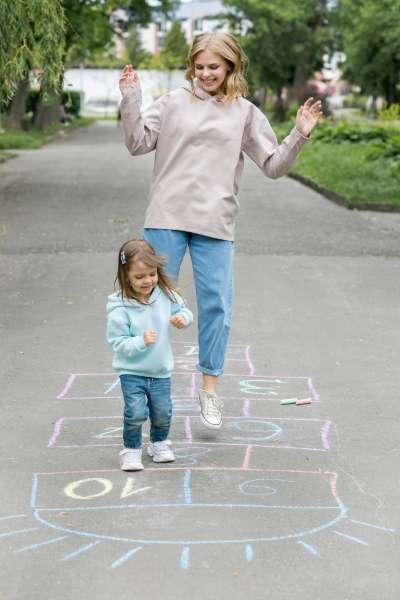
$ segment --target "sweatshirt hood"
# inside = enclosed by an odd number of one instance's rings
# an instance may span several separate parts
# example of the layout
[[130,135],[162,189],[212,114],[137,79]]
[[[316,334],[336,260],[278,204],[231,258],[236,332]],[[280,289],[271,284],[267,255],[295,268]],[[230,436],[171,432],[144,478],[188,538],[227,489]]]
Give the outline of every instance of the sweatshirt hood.
[[108,299],[106,309],[108,314],[112,312],[115,309],[120,307],[129,308],[133,308],[136,310],[145,310],[148,305],[154,303],[158,298],[161,293],[161,289],[157,285],[150,296],[149,300],[147,304],[143,304],[138,301],[134,299],[126,298],[122,298],[120,292],[116,292],[108,296]]
[[[202,100],[210,100],[218,102],[222,102],[222,98],[216,95],[212,95],[205,91],[203,87],[202,87],[199,82],[196,78],[193,80],[194,92],[194,96]],[[183,87],[187,91],[193,95],[193,90],[190,82],[186,82]]]

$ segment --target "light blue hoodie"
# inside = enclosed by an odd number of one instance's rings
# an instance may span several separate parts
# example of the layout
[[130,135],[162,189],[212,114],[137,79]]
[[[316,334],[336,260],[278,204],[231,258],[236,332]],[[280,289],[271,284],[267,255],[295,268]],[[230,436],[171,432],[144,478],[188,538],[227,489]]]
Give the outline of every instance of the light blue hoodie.
[[[188,327],[193,321],[193,314],[186,306],[182,298],[174,291],[174,302],[157,286],[150,296],[148,304],[144,304],[132,299],[122,298],[119,292],[113,294],[108,297],[107,308],[107,340],[114,350],[113,367],[118,374],[131,374],[148,377],[165,378],[170,377],[174,365],[172,351],[169,338],[170,316],[180,314],[185,318]],[[143,335],[146,330],[155,330],[157,334],[156,342],[150,346],[145,345]]]

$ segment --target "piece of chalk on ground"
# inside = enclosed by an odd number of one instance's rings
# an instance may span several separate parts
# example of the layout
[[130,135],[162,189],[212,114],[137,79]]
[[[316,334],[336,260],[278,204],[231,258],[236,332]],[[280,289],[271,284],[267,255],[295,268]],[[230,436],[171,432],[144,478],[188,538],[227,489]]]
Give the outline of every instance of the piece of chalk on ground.
[[296,405],[300,405],[311,404],[312,401],[311,398],[306,398],[302,399],[299,399],[296,401]]
[[299,400],[297,399],[299,398],[288,398],[290,399],[285,399],[281,400],[280,404],[282,405],[297,404]]

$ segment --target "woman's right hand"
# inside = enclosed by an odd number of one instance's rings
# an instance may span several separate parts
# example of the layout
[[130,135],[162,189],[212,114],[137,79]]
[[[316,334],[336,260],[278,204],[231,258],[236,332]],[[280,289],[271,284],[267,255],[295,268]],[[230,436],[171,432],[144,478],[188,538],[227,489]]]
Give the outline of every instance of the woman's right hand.
[[134,70],[131,64],[124,66],[122,71],[119,83],[120,90],[123,95],[127,90],[128,88],[136,85],[139,81],[138,74]]

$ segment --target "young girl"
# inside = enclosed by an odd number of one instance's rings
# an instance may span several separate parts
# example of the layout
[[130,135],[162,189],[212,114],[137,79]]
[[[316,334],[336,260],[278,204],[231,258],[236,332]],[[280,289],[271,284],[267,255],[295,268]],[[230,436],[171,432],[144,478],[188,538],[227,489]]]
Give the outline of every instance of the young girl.
[[237,196],[246,153],[268,177],[277,178],[287,173],[321,115],[321,103],[310,98],[298,110],[294,128],[280,145],[265,115],[245,98],[247,87],[244,75],[246,58],[236,39],[230,34],[219,32],[202,34],[196,37],[189,52],[185,86],[161,97],[145,111],[141,112],[141,92],[139,77],[130,64],[124,68],[120,81],[122,95],[121,114],[127,148],[132,155],[140,155],[155,150],[155,159],[149,206],[146,214],[144,236],[158,252],[169,258],[166,270],[176,281],[187,247],[190,252],[194,274],[198,310],[199,360],[197,367],[202,372],[203,383],[199,396],[202,422],[209,428],[219,429],[222,422],[222,403],[216,395],[217,380],[222,373],[231,322],[232,298],[234,222],[239,205]]
[[147,449],[154,462],[174,462],[174,455],[168,440],[172,411],[170,374],[173,368],[173,358],[169,338],[169,323],[179,329],[190,326],[193,318],[191,313],[169,279],[164,273],[162,267],[164,261],[145,240],[131,240],[123,244],[119,252],[117,278],[119,291],[109,296],[107,306],[107,339],[114,351],[113,368],[119,374],[124,401],[123,441],[125,446],[119,454],[121,470],[142,470],[142,425],[150,416],[150,443]]

